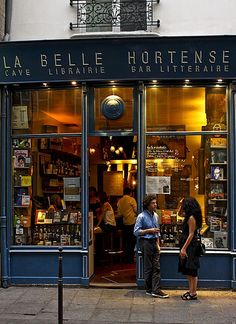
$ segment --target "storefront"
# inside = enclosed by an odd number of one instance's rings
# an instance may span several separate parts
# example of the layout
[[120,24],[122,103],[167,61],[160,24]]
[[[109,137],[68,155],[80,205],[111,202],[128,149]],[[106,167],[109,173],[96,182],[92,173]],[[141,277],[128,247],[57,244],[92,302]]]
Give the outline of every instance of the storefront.
[[[156,193],[158,202],[158,213],[161,221],[162,269],[163,286],[185,286],[185,279],[177,273],[178,243],[182,220],[177,213],[177,204],[182,197],[191,195],[197,198],[201,205],[204,216],[202,231],[208,254],[202,258],[199,284],[203,287],[236,287],[235,196],[235,127],[234,80],[236,76],[236,49],[234,37],[169,37],[167,38],[69,40],[1,43],[1,148],[2,152],[1,171],[1,219],[2,285],[57,283],[58,246],[63,246],[63,267],[64,283],[88,285],[96,278],[105,277],[105,283],[116,282],[114,272],[132,273],[126,281],[143,286],[142,255],[137,251],[134,265],[125,264],[122,222],[117,213],[117,202],[122,197],[124,188],[131,188],[138,205],[138,211],[142,210],[142,199],[146,193]],[[116,231],[108,235],[95,235],[93,230],[98,219],[89,192],[92,186],[96,189],[95,202],[101,203],[101,196],[105,191],[116,216]]]

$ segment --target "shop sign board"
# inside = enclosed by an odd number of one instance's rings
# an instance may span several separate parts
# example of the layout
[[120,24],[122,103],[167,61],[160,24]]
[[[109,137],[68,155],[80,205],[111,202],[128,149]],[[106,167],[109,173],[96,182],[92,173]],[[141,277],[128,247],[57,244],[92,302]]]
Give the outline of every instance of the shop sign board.
[[134,38],[92,39],[52,40],[38,41],[8,42],[0,43],[0,84],[69,81],[129,80],[151,80],[156,79],[160,80],[177,79],[210,79],[218,78],[231,79],[236,77],[236,36],[197,36],[193,37],[156,37]]

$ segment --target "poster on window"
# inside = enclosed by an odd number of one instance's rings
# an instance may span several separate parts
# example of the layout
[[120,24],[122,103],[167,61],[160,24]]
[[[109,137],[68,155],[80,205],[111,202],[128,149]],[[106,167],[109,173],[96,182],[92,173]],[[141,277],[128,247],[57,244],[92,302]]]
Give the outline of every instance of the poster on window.
[[15,129],[26,129],[29,127],[28,124],[28,111],[27,106],[13,106],[12,109],[12,128]]
[[171,177],[167,176],[147,176],[146,179],[146,193],[149,194],[170,194],[171,192]]
[[64,201],[80,201],[80,177],[72,177],[68,178],[63,178],[64,184]]

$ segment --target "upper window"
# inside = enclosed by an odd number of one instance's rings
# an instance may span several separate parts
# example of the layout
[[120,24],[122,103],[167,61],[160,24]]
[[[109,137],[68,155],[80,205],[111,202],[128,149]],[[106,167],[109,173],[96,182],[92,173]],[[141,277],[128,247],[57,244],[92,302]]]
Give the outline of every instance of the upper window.
[[214,87],[209,88],[201,87],[191,88],[193,87],[153,87],[151,88],[147,88],[147,94],[146,98],[147,104],[147,114],[146,118],[147,122],[147,130],[150,131],[166,130],[179,131],[183,130],[188,131],[196,131],[209,130],[218,131],[227,129],[226,88]]
[[77,88],[76,89],[60,90],[21,91],[15,92],[13,96],[12,119],[12,128],[13,134],[34,133],[34,134],[47,133],[81,133],[81,89]]

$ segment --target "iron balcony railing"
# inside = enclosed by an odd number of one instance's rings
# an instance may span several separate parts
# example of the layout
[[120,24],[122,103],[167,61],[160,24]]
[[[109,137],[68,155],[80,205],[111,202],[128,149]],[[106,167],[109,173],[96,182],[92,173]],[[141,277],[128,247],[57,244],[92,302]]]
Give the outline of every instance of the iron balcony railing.
[[154,10],[156,9],[156,5],[159,4],[160,0],[70,0],[70,5],[76,8],[77,18],[75,23],[70,22],[70,28],[71,30],[79,28],[86,28],[90,27],[95,28],[106,27],[104,28],[120,27],[120,31],[129,30],[147,30],[148,26],[160,27],[160,20],[154,20]]

